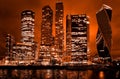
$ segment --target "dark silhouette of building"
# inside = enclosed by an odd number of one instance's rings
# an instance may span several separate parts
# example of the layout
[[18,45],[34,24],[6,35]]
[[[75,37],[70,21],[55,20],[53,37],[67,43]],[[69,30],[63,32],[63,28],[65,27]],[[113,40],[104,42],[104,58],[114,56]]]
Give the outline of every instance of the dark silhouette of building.
[[64,35],[63,22],[63,18],[64,12],[63,3],[62,2],[58,2],[56,3],[56,7],[55,20],[55,47],[56,53],[59,53],[57,54],[62,55],[64,50]]
[[13,50],[13,46],[15,46],[15,39],[12,35],[8,34],[7,33],[6,40],[6,46],[7,50],[6,57],[7,55],[7,60],[12,60],[12,58],[13,52],[12,54]]
[[89,39],[89,25],[88,16],[87,18],[86,14],[83,14],[79,15],[67,15],[67,19],[66,34],[66,49],[67,53],[70,53],[71,51],[71,59],[72,61],[83,62],[87,62],[87,54]]
[[72,50],[71,52],[72,47],[71,40],[72,39],[71,34],[71,15],[67,15],[66,18],[66,53],[67,55],[71,55],[71,54]]
[[111,61],[111,55],[110,57],[111,48],[112,34],[111,25],[110,24],[112,16],[112,8],[104,4],[103,4],[102,8],[96,13],[96,16],[98,24],[98,30],[96,38],[96,41],[98,53],[100,58],[104,60]]

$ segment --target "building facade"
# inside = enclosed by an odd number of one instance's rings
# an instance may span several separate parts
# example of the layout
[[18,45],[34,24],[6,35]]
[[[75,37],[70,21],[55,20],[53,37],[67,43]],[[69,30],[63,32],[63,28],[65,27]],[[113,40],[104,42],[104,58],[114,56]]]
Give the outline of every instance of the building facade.
[[58,2],[56,3],[56,7],[55,20],[55,49],[57,54],[58,52],[58,55],[62,55],[64,50],[64,31],[63,22],[64,12],[63,3],[62,2]]
[[12,35],[8,34],[7,33],[6,40],[6,46],[7,50],[6,57],[7,55],[7,60],[12,60],[12,56],[13,52],[12,54],[13,50],[13,46],[15,46],[15,39]]
[[17,45],[13,46],[13,56],[12,54],[13,60],[18,61],[25,61],[30,62],[28,61],[34,60],[34,58],[35,54],[34,56],[35,50],[33,50],[33,45],[28,44],[26,43],[27,44],[23,43],[17,43],[15,44]]
[[34,41],[34,28],[35,22],[34,24],[34,19],[35,15],[34,17],[35,13],[33,11],[29,10],[26,10],[22,12],[21,15],[21,35],[22,37],[21,42],[29,44],[32,44]]
[[20,43],[16,43],[16,44],[13,48],[13,53],[12,57],[14,61],[19,61],[17,62],[23,61],[21,62],[27,63],[35,59],[35,52],[37,44],[36,46],[37,43],[34,41],[34,21],[35,13],[33,11],[29,10],[26,10],[22,12],[21,15],[21,34],[22,38]]
[[51,47],[53,46],[54,42],[54,38],[52,34],[52,30],[53,20],[53,11],[49,5],[47,5],[43,7],[42,10],[42,16],[41,31],[41,39],[40,50],[39,59],[42,61],[50,61],[51,57]]
[[71,15],[67,15],[66,18],[66,54],[71,56],[72,50],[71,52],[72,47],[71,40],[72,39],[71,34],[71,28],[72,30],[71,25]]
[[112,35],[111,25],[110,24],[112,16],[112,8],[104,4],[103,4],[102,8],[96,13],[97,23],[98,21],[98,30],[96,38],[97,50],[100,58],[107,61],[111,61],[111,56],[110,55],[111,49]]
[[88,16],[87,18],[86,14],[82,14],[80,15],[67,15],[67,20],[66,33],[67,37],[66,35],[66,51],[71,52],[71,61],[82,62],[87,62],[87,54],[89,39],[89,25]]
[[42,17],[41,30],[41,45],[51,46],[53,43],[53,37],[52,32],[53,18],[53,10],[49,7],[51,6],[46,5],[48,6],[44,6],[42,9]]

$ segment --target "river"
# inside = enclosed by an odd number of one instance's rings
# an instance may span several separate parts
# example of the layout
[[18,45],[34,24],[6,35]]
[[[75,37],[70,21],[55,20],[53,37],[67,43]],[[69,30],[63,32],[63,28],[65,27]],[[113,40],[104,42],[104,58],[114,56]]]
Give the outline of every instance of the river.
[[71,70],[61,69],[63,70],[57,69],[25,69],[27,70],[21,69],[0,69],[0,79],[120,79],[120,70],[111,70],[113,69],[109,70],[104,71],[106,70],[77,70],[79,71],[75,70]]

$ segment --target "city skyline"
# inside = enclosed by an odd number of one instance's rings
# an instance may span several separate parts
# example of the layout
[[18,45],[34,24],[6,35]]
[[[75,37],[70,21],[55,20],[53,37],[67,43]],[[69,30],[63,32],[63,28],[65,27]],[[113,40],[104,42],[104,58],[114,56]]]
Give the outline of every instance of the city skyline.
[[[15,14],[13,13],[14,14],[10,14],[6,15],[10,17],[4,17],[8,19],[6,19],[0,20],[1,23],[0,28],[2,28],[1,30],[3,30],[0,34],[10,33],[11,34],[14,36],[16,37],[14,38],[18,41],[16,42],[20,42],[17,40],[20,40],[20,28],[19,30],[20,26],[20,17],[19,19],[20,15],[20,12],[24,10],[25,9],[20,10],[19,8],[19,12],[15,13],[17,15],[14,16],[19,16],[17,17],[19,18],[12,18],[11,15],[13,16],[14,17],[13,15]],[[65,11],[65,16],[66,18],[66,14],[81,14],[85,12],[86,12],[86,14],[89,16],[90,16],[90,47],[92,52],[93,52],[97,51],[94,49],[96,49],[95,40],[97,30],[97,26],[98,26],[96,22],[95,17],[96,16],[92,14],[96,14],[95,13],[91,14],[88,12],[88,14],[87,14],[87,9],[85,9],[86,11],[77,11],[80,9],[81,9],[85,8],[85,6],[81,7],[77,6],[79,5],[76,6],[77,8],[73,8],[73,13],[71,9],[70,11],[72,12],[70,12],[67,10],[65,9],[68,9],[68,5],[69,7],[72,1],[67,3],[67,2],[63,0],[64,7],[66,12]],[[36,23],[35,21],[35,31],[36,29],[35,34],[35,36],[38,36],[34,38],[36,39],[34,40],[37,40],[37,42],[39,42],[38,39],[40,38],[39,32],[40,34],[40,29],[37,28],[40,28],[40,21],[41,11],[40,11],[39,12],[37,8],[35,11],[34,8],[30,8],[30,5],[29,7],[28,5],[29,8],[26,9],[33,9],[34,12],[37,13],[35,19]],[[112,53],[114,52],[114,49],[118,49],[119,51],[119,47],[115,44],[118,44],[116,43],[117,41],[119,46],[119,37],[116,37],[116,32],[118,35],[118,31],[115,32],[115,28],[113,28],[115,18],[114,19],[115,14],[113,12],[113,18],[111,22],[112,22],[113,38],[113,48],[111,52],[114,56],[116,54]],[[54,9],[56,8],[52,7],[56,5],[53,3],[53,4],[49,1],[50,2],[43,1],[39,1],[42,3],[41,6],[47,4],[51,6],[53,10]],[[8,27],[8,25],[3,23],[5,22],[4,21],[8,22],[10,19],[11,16],[11,24],[10,25],[11,29],[7,30],[7,29],[1,27],[3,26],[3,25]],[[100,9],[101,5],[103,2],[100,2],[102,3],[97,3],[100,5],[96,7],[97,9],[94,9],[97,11],[98,8],[99,11],[99,7]],[[6,13],[6,11],[10,12],[8,11],[11,10],[7,8],[9,7],[5,6],[6,9],[8,10],[1,10]],[[107,1],[103,3],[105,3],[109,4],[112,8],[111,4],[112,6],[112,4],[108,2],[110,1]],[[15,19],[16,21],[15,25],[14,23],[13,25],[12,23]],[[64,30],[65,28],[65,17],[64,19]],[[39,7],[39,9],[39,11],[40,9],[41,10],[42,7]],[[91,15],[93,15],[94,17],[93,19]],[[52,26],[55,27],[55,24]],[[120,55],[120,54],[116,53],[118,55]],[[75,4],[77,2],[76,0]],[[92,27],[95,26],[95,28]],[[88,4],[87,2],[86,5]],[[37,5],[39,6],[41,5]],[[78,9],[76,10],[74,9]],[[1,14],[3,15],[5,14],[3,14]],[[37,17],[38,15],[39,17]],[[37,19],[39,18],[39,20]],[[3,8],[4,6],[2,7]],[[13,26],[14,25],[14,28]],[[92,32],[93,31],[95,32]],[[15,33],[17,34],[14,34]],[[118,39],[115,39],[116,38]]]

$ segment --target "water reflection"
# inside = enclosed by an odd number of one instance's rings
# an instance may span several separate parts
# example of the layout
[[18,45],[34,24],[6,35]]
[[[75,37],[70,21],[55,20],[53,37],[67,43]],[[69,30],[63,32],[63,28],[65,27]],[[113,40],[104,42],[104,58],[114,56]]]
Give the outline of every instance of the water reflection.
[[99,77],[100,79],[104,79],[104,72],[102,71],[99,72]]
[[15,70],[11,69],[1,69],[0,72],[0,79],[120,79],[120,73],[119,69],[118,71],[111,70],[113,71],[104,71],[90,70],[78,71],[70,70],[66,70],[52,69],[54,70],[50,69],[46,69],[34,70],[23,70],[13,69]]

